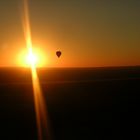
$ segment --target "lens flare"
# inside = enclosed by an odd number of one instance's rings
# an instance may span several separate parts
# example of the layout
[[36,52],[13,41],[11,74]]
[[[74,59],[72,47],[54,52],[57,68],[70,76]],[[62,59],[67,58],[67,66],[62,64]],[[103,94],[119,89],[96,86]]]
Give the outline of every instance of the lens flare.
[[[24,30],[26,42],[27,49],[28,53],[27,58],[28,64],[30,65],[32,74],[32,81],[33,85],[34,99],[35,105],[36,117],[38,132],[38,140],[49,139],[50,139],[50,135],[48,121],[48,116],[46,107],[42,92],[41,87],[39,81],[38,75],[37,74],[36,67],[38,60],[38,59],[37,55],[33,52],[33,48],[32,44],[31,35],[29,19],[28,8],[28,0],[24,0]],[[44,132],[46,133],[43,133]]]

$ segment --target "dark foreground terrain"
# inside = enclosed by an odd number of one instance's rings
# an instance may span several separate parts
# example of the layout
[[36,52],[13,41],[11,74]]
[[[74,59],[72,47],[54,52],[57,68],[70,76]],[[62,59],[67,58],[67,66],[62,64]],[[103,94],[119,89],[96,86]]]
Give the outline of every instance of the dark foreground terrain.
[[[140,92],[140,67],[120,67],[118,68],[93,68],[47,69],[39,69],[38,72],[44,96],[47,106],[54,140],[95,140],[106,139],[112,140],[139,139],[140,137],[139,133],[140,121],[140,100],[139,96]],[[30,70],[29,69],[15,68],[1,68],[0,71],[0,140],[37,140],[37,134],[35,114],[33,94]]]

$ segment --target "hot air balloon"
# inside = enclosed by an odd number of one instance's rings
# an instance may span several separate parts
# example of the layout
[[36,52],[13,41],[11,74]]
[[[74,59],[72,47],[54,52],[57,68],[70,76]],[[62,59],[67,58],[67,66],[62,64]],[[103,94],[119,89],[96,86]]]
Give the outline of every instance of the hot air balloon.
[[62,53],[60,52],[62,51],[56,51],[56,54],[58,58],[60,57]]

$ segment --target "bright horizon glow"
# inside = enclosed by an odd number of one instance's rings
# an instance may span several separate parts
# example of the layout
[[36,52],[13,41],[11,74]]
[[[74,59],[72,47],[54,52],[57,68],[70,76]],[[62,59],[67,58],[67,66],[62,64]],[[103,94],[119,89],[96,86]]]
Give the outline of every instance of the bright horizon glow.
[[37,48],[32,48],[34,47],[30,48],[27,52],[27,50],[23,50],[19,53],[18,58],[18,65],[20,66],[27,67],[31,67],[33,65],[36,67],[46,67],[48,63],[48,60],[46,56],[43,52],[43,51]]

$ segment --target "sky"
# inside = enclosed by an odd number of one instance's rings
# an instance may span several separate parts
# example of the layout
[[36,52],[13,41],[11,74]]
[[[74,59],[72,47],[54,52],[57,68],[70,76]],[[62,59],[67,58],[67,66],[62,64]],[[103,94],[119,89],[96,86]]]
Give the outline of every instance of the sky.
[[[33,47],[39,48],[45,55],[46,62],[44,66],[47,67],[94,67],[113,66],[117,66],[140,65],[140,1],[138,0],[68,0],[28,0],[29,2],[30,24],[32,37]],[[24,37],[23,23],[24,25],[23,18],[24,13],[23,10],[23,0],[0,0],[0,66],[21,66],[18,62],[18,56],[22,50],[26,49],[25,36]],[[58,49],[62,51],[62,55],[60,59],[56,57],[55,53]]]

